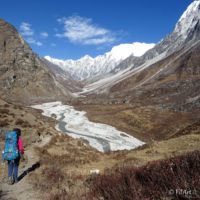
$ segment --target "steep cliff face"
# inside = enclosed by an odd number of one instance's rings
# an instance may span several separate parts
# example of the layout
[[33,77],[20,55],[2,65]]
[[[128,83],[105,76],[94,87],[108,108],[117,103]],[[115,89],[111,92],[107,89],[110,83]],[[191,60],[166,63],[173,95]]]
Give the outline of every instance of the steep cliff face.
[[66,97],[69,98],[72,96],[70,92],[65,89],[56,79],[54,75],[50,72],[46,66],[39,58],[29,47],[14,27],[6,22],[0,18],[0,94],[3,99],[7,99],[9,101],[17,101],[27,103],[34,101],[47,101]]

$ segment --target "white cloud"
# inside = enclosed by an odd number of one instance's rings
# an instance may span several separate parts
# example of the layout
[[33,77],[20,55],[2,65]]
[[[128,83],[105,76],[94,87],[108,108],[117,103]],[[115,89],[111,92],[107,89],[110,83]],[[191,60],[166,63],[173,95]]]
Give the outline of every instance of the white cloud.
[[127,43],[118,45],[113,47],[110,53],[111,53],[111,57],[114,59],[125,59],[129,56],[131,55],[139,57],[140,56],[141,56],[147,51],[155,46],[155,44],[154,43],[150,43],[150,44],[138,42],[133,42],[135,43]]
[[26,22],[22,22],[20,26],[20,31],[23,36],[33,36],[34,34],[34,32],[31,28],[31,24],[30,24]]
[[96,45],[110,43],[114,42],[116,39],[113,35],[113,34],[110,30],[100,27],[92,22],[92,19],[78,16],[70,16],[72,17],[58,19],[57,21],[62,24],[64,24],[64,32],[55,34],[56,37],[62,38],[66,38],[71,42],[73,43],[77,43],[87,45]]
[[96,45],[106,43],[111,43],[115,41],[115,38],[105,36],[105,37],[98,38],[94,38],[88,39],[84,41],[83,40],[83,44],[87,44],[90,45],[91,44]]
[[40,35],[44,38],[46,38],[50,35],[46,32],[41,32]]
[[[37,46],[41,46],[43,45],[42,42],[41,42],[37,40],[34,32],[32,28],[31,29],[31,24],[26,22],[22,22],[19,29],[20,29],[20,33],[23,35],[25,40],[30,44],[32,44]],[[48,33],[44,32],[41,32],[41,37],[43,34],[43,37],[48,37]]]
[[33,38],[27,38],[26,40],[29,44],[33,44],[37,46],[42,46],[43,44],[39,41],[38,41]]

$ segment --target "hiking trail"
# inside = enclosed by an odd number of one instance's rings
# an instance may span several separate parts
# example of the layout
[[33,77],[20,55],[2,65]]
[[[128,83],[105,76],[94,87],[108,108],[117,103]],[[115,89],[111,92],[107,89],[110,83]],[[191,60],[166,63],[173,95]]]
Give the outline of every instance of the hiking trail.
[[[5,169],[4,177],[3,182],[1,185],[1,190],[0,199],[3,200],[35,200],[39,199],[38,200],[42,199],[41,194],[33,189],[32,185],[29,182],[29,173],[30,173],[40,166],[38,166],[39,162],[39,158],[34,149],[36,147],[42,147],[47,144],[48,144],[51,138],[51,136],[47,136],[43,138],[41,142],[38,142],[32,145],[31,145],[25,149],[25,161],[21,161],[19,168],[18,176],[20,180],[16,184],[10,185],[7,184],[7,173],[6,175],[7,170]],[[3,167],[7,168],[7,162],[0,166]]]

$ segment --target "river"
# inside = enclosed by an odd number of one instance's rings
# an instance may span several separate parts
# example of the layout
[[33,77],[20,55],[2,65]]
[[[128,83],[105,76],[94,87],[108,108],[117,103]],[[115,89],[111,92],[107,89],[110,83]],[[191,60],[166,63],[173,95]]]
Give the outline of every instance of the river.
[[58,123],[56,126],[56,129],[74,138],[81,138],[88,141],[89,145],[95,148],[99,151],[104,152],[123,150],[127,149],[128,150],[136,148],[144,144],[145,143],[124,132],[122,132],[113,127],[109,125],[99,123],[95,123],[88,120],[88,118],[84,115],[87,114],[83,111],[79,111],[75,110],[72,106],[67,105],[63,105],[61,102],[57,101],[58,102],[53,102],[37,105],[31,106],[34,108],[43,110],[43,115],[45,116],[52,117],[52,115],[56,116]]

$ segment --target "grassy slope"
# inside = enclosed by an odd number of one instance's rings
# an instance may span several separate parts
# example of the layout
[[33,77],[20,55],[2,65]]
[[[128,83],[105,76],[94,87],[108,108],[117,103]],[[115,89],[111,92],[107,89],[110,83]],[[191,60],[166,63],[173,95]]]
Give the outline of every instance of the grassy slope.
[[87,191],[89,191],[87,184],[91,180],[90,170],[95,169],[100,169],[100,172],[103,173],[108,170],[116,169],[116,167],[126,166],[137,167],[143,166],[152,161],[166,159],[175,156],[181,155],[195,150],[199,150],[200,144],[200,134],[190,134],[163,141],[154,142],[143,147],[142,148],[130,151],[125,151],[113,152],[108,154],[104,154],[97,152],[89,147],[85,146],[81,141],[78,141],[66,136],[61,136],[54,138],[50,144],[42,148],[37,150],[41,158],[41,167],[38,171],[31,175],[30,179],[35,188],[43,192],[45,198],[50,199],[74,199],[72,200],[81,199],[88,199],[87,195]]
[[[24,107],[8,103],[2,100],[0,100],[0,127],[3,131],[3,133],[8,130],[12,130],[12,129],[17,127],[21,129],[22,131],[22,135],[25,147],[35,141],[40,139],[40,136],[48,134],[52,134],[55,133],[54,128],[55,121],[51,120],[50,118],[46,118],[41,115],[40,111],[38,111],[28,107]],[[1,139],[3,139],[4,134],[1,134]]]
[[166,109],[162,109],[155,106],[144,106],[133,104],[132,105],[128,104],[120,104],[118,105],[74,105],[77,109],[86,111],[89,119],[96,122],[105,123],[114,126],[120,130],[128,133],[146,142],[150,142],[153,140],[160,140],[167,139],[173,136],[178,131],[185,128],[190,124],[197,120],[197,114],[193,113],[180,112],[176,112]]

